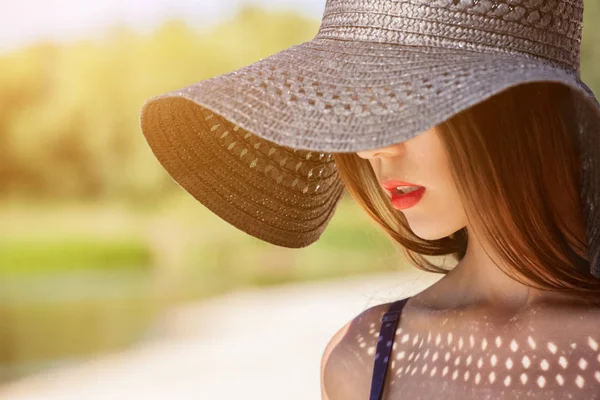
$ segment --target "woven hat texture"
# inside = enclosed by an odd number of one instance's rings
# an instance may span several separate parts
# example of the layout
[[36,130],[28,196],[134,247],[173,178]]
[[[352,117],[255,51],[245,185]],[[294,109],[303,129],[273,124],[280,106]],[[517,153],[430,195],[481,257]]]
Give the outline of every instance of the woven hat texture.
[[338,152],[356,152],[387,146],[406,140],[511,87],[530,82],[550,81],[562,83],[573,90],[579,127],[577,134],[583,159],[581,196],[585,211],[592,274],[600,276],[600,243],[598,201],[600,194],[600,105],[591,90],[580,80],[580,52],[583,21],[583,0],[327,0],[320,28],[313,39],[291,47],[239,69],[148,99],[141,110],[141,129],[155,156],[176,183],[225,221],[248,234],[278,246],[298,248],[313,244],[326,228],[345,190],[331,154]]

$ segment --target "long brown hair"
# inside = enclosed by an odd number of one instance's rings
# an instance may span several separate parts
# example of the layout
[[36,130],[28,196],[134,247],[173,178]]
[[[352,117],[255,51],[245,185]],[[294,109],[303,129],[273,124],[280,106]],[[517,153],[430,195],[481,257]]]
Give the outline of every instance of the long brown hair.
[[[436,127],[448,154],[451,171],[464,206],[469,223],[478,228],[502,260],[498,265],[508,276],[530,287],[560,292],[593,302],[600,301],[600,280],[591,275],[588,259],[584,217],[579,195],[580,181],[579,151],[574,131],[576,127],[572,109],[574,96],[570,88],[554,82],[534,82],[512,87],[454,116]],[[464,257],[469,239],[466,227],[449,236],[436,240],[423,240],[412,232],[403,214],[392,207],[389,197],[382,189],[369,162],[354,153],[335,153],[334,158],[341,177],[350,195],[404,252],[418,268],[431,272],[446,273],[449,268],[429,262],[426,256],[452,255],[458,262]]]

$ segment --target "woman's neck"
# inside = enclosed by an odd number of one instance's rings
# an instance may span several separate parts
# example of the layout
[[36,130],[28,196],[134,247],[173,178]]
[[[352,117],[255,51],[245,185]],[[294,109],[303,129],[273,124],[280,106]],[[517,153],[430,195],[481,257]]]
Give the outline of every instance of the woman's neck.
[[[492,309],[502,314],[514,314],[534,305],[547,300],[567,300],[566,296],[561,294],[532,288],[513,279],[506,275],[488,254],[476,235],[470,233],[466,253],[462,260],[444,277],[431,287],[422,293],[421,299],[431,307],[437,309],[454,309],[474,307],[480,307]],[[494,259],[501,260],[496,255]]]

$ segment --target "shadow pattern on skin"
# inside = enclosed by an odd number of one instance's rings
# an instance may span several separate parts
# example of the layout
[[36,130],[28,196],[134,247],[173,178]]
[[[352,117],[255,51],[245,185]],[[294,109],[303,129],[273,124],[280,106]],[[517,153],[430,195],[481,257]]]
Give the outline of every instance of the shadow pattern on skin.
[[[600,399],[600,336],[597,332],[598,320],[597,311],[575,312],[565,309],[534,309],[523,315],[515,315],[507,320],[478,311],[409,312],[407,306],[399,323],[393,343],[383,396],[384,400],[419,399]],[[330,400],[368,400],[381,318],[390,303],[369,308],[353,320],[344,337],[332,352],[325,367],[323,381]]]

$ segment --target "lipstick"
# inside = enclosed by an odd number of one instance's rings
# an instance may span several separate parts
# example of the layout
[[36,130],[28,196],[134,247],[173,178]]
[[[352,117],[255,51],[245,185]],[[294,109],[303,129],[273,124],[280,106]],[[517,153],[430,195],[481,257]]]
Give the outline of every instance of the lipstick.
[[[423,196],[426,188],[415,184],[403,181],[397,180],[391,180],[382,183],[382,185],[391,195],[391,200],[393,207],[401,210],[409,208],[417,204]],[[413,186],[419,188],[408,193],[402,193],[395,189],[399,186]]]

